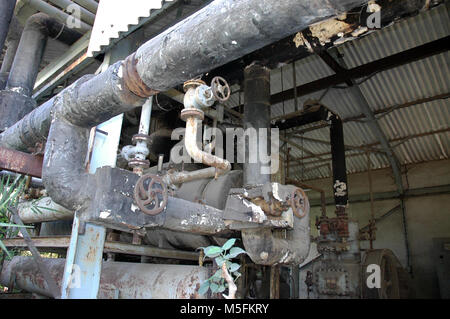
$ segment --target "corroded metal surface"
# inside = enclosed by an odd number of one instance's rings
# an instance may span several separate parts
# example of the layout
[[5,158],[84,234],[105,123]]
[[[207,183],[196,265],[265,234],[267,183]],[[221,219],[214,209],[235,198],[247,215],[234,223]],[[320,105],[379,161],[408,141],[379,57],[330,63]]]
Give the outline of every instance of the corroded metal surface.
[[23,174],[29,175],[35,177],[41,177],[42,171],[42,164],[43,160],[42,156],[36,156],[21,152],[0,147],[0,169],[6,170]]
[[[203,298],[197,292],[202,282],[208,278],[208,268],[195,266],[148,264],[116,262],[103,262],[98,298],[103,299],[119,298],[124,299],[146,298],[165,299],[183,298],[192,299]],[[12,274],[15,274],[15,283],[18,288],[48,296],[49,295],[42,277],[36,270],[36,266],[30,257],[15,257],[10,261],[6,261],[0,277],[0,283],[7,286]],[[50,272],[60,285],[65,262],[65,259],[56,259],[46,258],[44,261]]]
[[156,215],[160,213],[164,210],[167,205],[168,197],[168,193],[167,188],[165,184],[159,176],[151,174],[147,174],[138,179],[134,192],[134,198],[138,206],[143,213],[151,215]]
[[141,79],[136,69],[136,64],[137,62],[135,58],[135,53],[129,56],[125,59],[123,63],[124,79],[125,84],[129,90],[138,96],[145,98],[157,93],[158,91],[153,90],[146,85]]

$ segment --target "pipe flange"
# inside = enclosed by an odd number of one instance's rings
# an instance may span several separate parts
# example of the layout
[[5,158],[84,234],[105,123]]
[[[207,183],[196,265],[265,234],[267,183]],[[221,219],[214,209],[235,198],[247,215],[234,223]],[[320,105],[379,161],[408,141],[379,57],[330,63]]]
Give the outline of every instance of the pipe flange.
[[202,85],[206,85],[207,84],[203,81],[199,79],[191,79],[193,80],[189,80],[185,82],[184,81],[183,88],[184,92],[186,92],[191,88],[195,88]]
[[184,121],[188,121],[186,120],[190,117],[193,117],[201,121],[205,120],[204,119],[204,112],[198,109],[194,108],[186,108],[181,111],[181,113],[180,118]]
[[129,90],[139,97],[146,98],[152,95],[159,93],[159,91],[149,88],[142,80],[137,71],[136,67],[137,61],[135,57],[135,53],[133,53],[124,60],[123,64],[123,79],[126,86]]
[[149,144],[150,140],[150,136],[146,134],[134,134],[132,138],[132,143],[135,144],[138,142],[146,142],[144,143]]
[[128,162],[128,166],[132,168],[143,168],[143,169],[151,167],[150,166],[150,162],[149,160],[133,159]]

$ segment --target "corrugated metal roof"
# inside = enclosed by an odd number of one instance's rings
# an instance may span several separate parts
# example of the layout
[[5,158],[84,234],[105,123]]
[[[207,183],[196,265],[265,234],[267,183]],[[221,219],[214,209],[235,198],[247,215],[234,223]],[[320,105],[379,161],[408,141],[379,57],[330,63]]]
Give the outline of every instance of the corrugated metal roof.
[[120,0],[101,0],[99,4],[97,13],[90,40],[88,51],[88,56],[92,56],[114,43],[124,35],[130,33],[137,26],[142,23],[142,18],[148,18],[154,10],[162,9],[165,4],[173,4],[174,0],[149,0],[145,1],[139,0],[130,0],[126,1]]
[[[401,165],[448,158],[450,151],[450,104],[447,98],[393,110],[388,113],[377,115],[379,123]],[[450,89],[450,53],[447,52],[376,74],[360,84],[360,88],[370,107],[374,112],[420,99],[448,93]],[[355,67],[450,35],[449,12],[445,4],[435,8],[399,22],[354,41],[347,42],[339,47],[348,68]],[[321,155],[325,160],[321,161],[291,145],[290,155],[295,158],[304,158],[300,163],[292,161],[290,172],[291,176],[305,180],[331,176],[327,161],[332,155]],[[326,93],[321,101],[325,105],[345,119],[357,116],[362,113],[354,96],[348,90],[332,88]],[[314,55],[301,60],[295,63],[297,86],[334,74],[321,58]],[[377,139],[363,120],[344,123],[345,145],[358,146],[372,144],[372,148],[378,148]],[[271,95],[293,87],[293,66],[290,64],[271,71]],[[346,162],[348,173],[367,171],[367,155],[364,151],[348,150]],[[292,142],[300,145],[313,154],[324,154],[330,152],[330,146],[297,138],[291,138]],[[272,106],[272,118],[295,111],[295,104],[292,99]],[[386,156],[378,152],[370,155],[372,168],[381,168],[390,166]],[[326,127],[304,133],[304,137],[329,141],[329,129]],[[299,109],[307,99],[318,99],[324,94],[325,90],[297,98]],[[399,139],[409,136],[416,136],[403,142]],[[445,132],[429,135],[425,134],[438,130]],[[231,103],[238,104],[234,98]]]

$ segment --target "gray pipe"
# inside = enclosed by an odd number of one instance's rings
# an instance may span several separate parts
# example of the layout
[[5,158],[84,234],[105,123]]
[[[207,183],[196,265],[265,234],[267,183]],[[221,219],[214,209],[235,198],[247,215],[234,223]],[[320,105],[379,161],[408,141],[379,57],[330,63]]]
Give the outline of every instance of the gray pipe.
[[16,3],[16,0],[2,0],[0,3],[0,53],[3,48],[9,29],[10,24],[13,14]]
[[28,18],[20,40],[18,48],[9,75],[6,87],[7,91],[2,91],[0,97],[0,131],[11,126],[35,108],[35,101],[30,97],[33,90],[34,85],[43,56],[48,37],[51,37],[67,44],[72,44],[81,37],[81,34],[69,28],[43,13],[37,13]]
[[[255,64],[245,67],[244,74],[244,98],[245,102],[243,123],[246,130],[250,129],[254,129],[255,137],[257,141],[256,145],[257,155],[257,163],[249,163],[250,148],[253,146],[249,143],[245,143],[246,150],[243,175],[244,186],[250,186],[262,185],[270,181],[272,175],[260,173],[263,167],[259,157],[260,147],[266,145],[266,150],[270,150],[269,142],[270,124],[270,71],[268,68]],[[264,129],[268,130],[265,140],[261,137],[259,133],[259,129]]]
[[38,11],[42,12],[49,15],[51,17],[57,19],[61,23],[66,23],[75,19],[73,29],[80,32],[84,34],[92,29],[92,26],[68,14],[62,10],[42,0],[21,0],[26,4],[32,7]]
[[48,37],[58,40],[66,44],[70,45],[80,38],[81,34],[60,23],[56,20],[43,13],[37,13],[28,18],[21,36],[20,43],[13,63],[8,81],[7,87],[29,96],[31,95],[46,45]]
[[7,81],[17,49],[19,43],[19,39],[9,39],[7,42],[6,46],[7,48],[6,53],[3,60],[0,71],[0,90],[1,90],[5,89],[7,82]]
[[[68,210],[52,201],[51,197],[43,197],[32,202],[30,201],[23,202],[18,204],[18,213],[20,218],[25,224],[32,223],[38,223],[50,221],[65,220],[72,220],[74,215],[73,211]],[[38,208],[39,213],[35,212]]]
[[[103,262],[98,297],[100,299],[178,299],[191,298],[198,299],[204,297],[198,294],[198,288],[209,276],[207,267],[180,265],[146,264],[119,262]],[[50,297],[49,293],[42,276],[39,272],[34,261],[31,257],[16,256],[10,261],[5,261],[0,277],[0,284],[4,286],[10,286],[12,276],[16,277],[14,281],[15,287],[31,292]],[[66,259],[44,258],[43,260],[50,273],[60,287]],[[76,285],[76,272],[74,272],[73,281]]]

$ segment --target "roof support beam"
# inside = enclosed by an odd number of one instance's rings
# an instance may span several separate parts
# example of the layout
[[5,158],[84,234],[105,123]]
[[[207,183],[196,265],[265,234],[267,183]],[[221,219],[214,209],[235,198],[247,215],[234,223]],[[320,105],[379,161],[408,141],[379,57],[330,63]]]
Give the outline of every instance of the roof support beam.
[[[402,181],[400,163],[393,151],[386,136],[382,130],[377,120],[366,99],[358,85],[356,85],[352,79],[347,79],[346,82],[349,87],[348,89],[358,102],[358,105],[360,109],[365,116],[369,127],[380,143],[383,150],[387,156],[391,166],[395,183],[397,187],[399,194],[403,194],[404,190]],[[342,56],[336,48],[330,49],[331,54],[324,52],[319,53],[323,60],[335,71],[337,76],[338,75],[343,73],[348,69]]]
[[[443,38],[389,56],[369,63],[346,70],[343,72],[313,81],[296,87],[298,97],[313,93],[340,84],[344,83],[349,80],[369,76],[377,72],[385,71],[390,69],[416,61],[450,50],[450,36],[448,36]],[[295,98],[294,89],[289,89],[271,96],[271,103],[272,105]]]
[[[441,129],[435,130],[428,132],[415,134],[397,138],[389,140],[389,143],[400,142],[392,146],[395,148],[404,142],[411,139],[419,138],[432,135],[446,133],[450,131],[449,127]],[[320,163],[327,162],[331,161],[331,158],[326,158],[323,160],[318,160],[303,162],[305,160],[309,160],[315,158],[318,156],[328,156],[332,154],[329,152],[325,152],[323,153],[316,153],[312,156],[308,156],[297,158],[299,157],[290,157],[291,161],[297,161],[302,163],[305,165],[315,164]],[[347,155],[347,158],[361,156],[365,156],[366,149],[362,153],[358,152],[353,154]],[[374,142],[376,143],[371,143],[366,145],[366,147],[371,147],[381,144],[378,142]],[[301,165],[299,164],[291,164],[292,167]],[[354,151],[360,151],[355,149]]]

